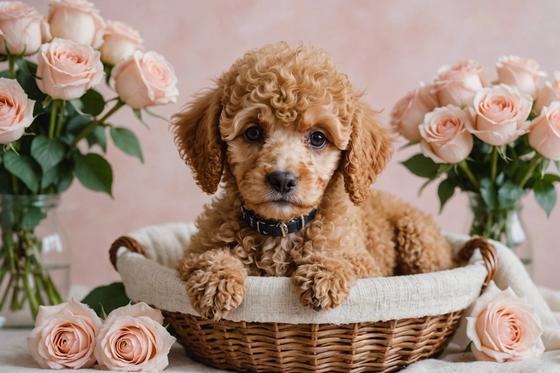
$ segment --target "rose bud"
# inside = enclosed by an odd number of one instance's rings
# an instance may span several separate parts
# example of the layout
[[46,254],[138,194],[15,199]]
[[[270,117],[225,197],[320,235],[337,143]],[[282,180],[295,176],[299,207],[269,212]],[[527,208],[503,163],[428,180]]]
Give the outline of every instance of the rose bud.
[[90,88],[97,84],[103,78],[103,66],[100,60],[100,53],[89,46],[72,41],[55,38],[51,43],[42,46],[38,55],[37,74],[37,85],[40,90],[55,99],[72,100],[80,97]]
[[54,37],[70,40],[96,48],[101,46],[105,24],[97,9],[93,4],[86,0],[52,0],[49,5],[48,20],[51,32]]
[[554,101],[549,106],[544,108],[541,114],[530,123],[529,144],[538,152],[543,156],[551,160],[560,160],[560,101]]
[[0,54],[25,55],[32,55],[38,51],[42,43],[47,41],[51,38],[48,25],[43,16],[38,13],[35,9],[24,3],[17,1],[12,2],[2,1],[0,4]]
[[516,87],[506,86],[508,85],[501,85],[485,88],[479,91],[474,98],[474,109],[476,117],[472,124],[467,125],[468,130],[483,141],[489,144],[498,146],[507,144],[512,142],[521,135],[527,132],[528,123],[526,122],[531,110],[532,100],[528,94],[520,93]]
[[469,156],[473,146],[473,139],[471,134],[467,131],[466,126],[470,121],[469,115],[463,110],[457,106],[450,105],[438,108],[426,115],[423,123],[418,127],[422,138],[421,143],[421,148],[424,155],[430,158],[437,163],[447,163],[452,164],[460,162]]
[[136,51],[127,59],[117,64],[114,68],[111,76],[112,84],[122,100],[132,108],[139,109],[155,105],[161,105],[176,101],[178,95],[177,80],[175,73],[171,65],[167,62],[163,56],[155,52],[146,52]]
[[102,61],[108,64],[114,65],[132,55],[134,51],[141,49],[143,41],[138,31],[121,22],[115,21],[109,21],[103,37],[103,44],[100,50]]
[[498,76],[498,82],[501,83],[517,87],[521,92],[526,93],[534,97],[538,86],[541,79],[546,76],[545,72],[539,70],[539,65],[535,60],[514,56],[504,56],[499,59],[496,65],[496,68]]
[[549,105],[552,101],[560,101],[560,73],[556,72],[554,81],[547,82],[537,91],[537,95],[536,100],[534,106],[534,111],[539,114],[543,108]]
[[482,66],[476,61],[469,60],[469,61],[460,62],[450,67],[446,66],[440,68],[434,82],[434,86],[436,94],[441,106],[452,105],[463,107],[472,105],[472,101],[477,91],[487,85]]
[[7,144],[20,138],[23,134],[25,130],[33,121],[33,115],[34,101],[29,99],[24,91],[17,81],[12,79],[0,78],[0,144]]
[[432,91],[433,87],[421,85],[421,86],[410,92],[396,103],[391,114],[391,125],[397,132],[411,142],[416,142],[420,140],[419,124],[423,122],[425,114],[432,111],[438,104],[436,99]]
[[51,369],[75,369],[92,367],[95,363],[94,349],[96,337],[102,322],[92,309],[85,305],[72,300],[67,303],[51,306],[40,306],[35,323],[35,327],[28,338],[28,347],[33,358],[42,368]]

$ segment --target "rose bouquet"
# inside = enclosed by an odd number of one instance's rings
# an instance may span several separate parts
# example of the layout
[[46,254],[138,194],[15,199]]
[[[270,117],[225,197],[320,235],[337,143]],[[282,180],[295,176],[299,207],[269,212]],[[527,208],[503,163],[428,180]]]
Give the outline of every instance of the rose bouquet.
[[439,179],[438,194],[442,208],[458,189],[469,193],[474,217],[469,233],[503,241],[510,247],[515,246],[512,236],[512,218],[520,208],[520,200],[527,192],[532,191],[538,203],[549,215],[556,202],[555,184],[560,180],[560,175],[549,170],[551,161],[555,161],[558,168],[560,157],[560,81],[558,75],[554,81],[545,82],[545,75],[534,60],[517,57],[501,57],[496,64],[497,80],[489,81],[482,66],[473,60],[441,68],[432,83],[420,86],[397,102],[391,114],[392,127],[411,143],[420,143],[421,152],[402,163],[414,174],[427,179],[426,185]]
[[[130,129],[112,124],[109,120],[114,113],[128,105],[141,122],[143,113],[154,114],[147,108],[175,101],[178,94],[174,70],[163,57],[155,52],[143,52],[141,37],[137,31],[120,22],[104,22],[94,5],[85,0],[51,0],[47,20],[34,9],[22,2],[0,2],[0,59],[6,62],[6,69],[0,72],[0,229],[2,236],[0,254],[0,310],[9,307],[13,312],[27,304],[35,317],[40,304],[56,304],[61,302],[63,297],[57,289],[49,272],[42,264],[41,249],[45,244],[35,233],[35,229],[47,215],[48,205],[37,203],[43,196],[57,195],[68,189],[76,177],[84,187],[111,195],[113,178],[111,166],[104,156],[107,150],[108,137],[122,151],[141,160],[143,156],[138,139]],[[109,93],[107,98],[97,89],[104,81],[110,89],[102,89]]]

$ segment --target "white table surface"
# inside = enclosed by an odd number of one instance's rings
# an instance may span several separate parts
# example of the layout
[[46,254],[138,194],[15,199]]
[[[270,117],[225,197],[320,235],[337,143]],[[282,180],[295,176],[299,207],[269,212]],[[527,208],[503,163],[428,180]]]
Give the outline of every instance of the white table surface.
[[[28,351],[26,340],[27,335],[30,333],[30,329],[0,329],[0,373],[39,373],[51,371],[54,372],[67,372],[100,373],[100,370],[90,369],[82,369],[77,371],[71,370],[50,370],[40,369],[31,356]],[[191,360],[185,356],[183,348],[176,343],[169,356],[170,366],[164,371],[167,373],[173,373],[177,372],[186,373],[216,373],[225,371],[213,369]]]

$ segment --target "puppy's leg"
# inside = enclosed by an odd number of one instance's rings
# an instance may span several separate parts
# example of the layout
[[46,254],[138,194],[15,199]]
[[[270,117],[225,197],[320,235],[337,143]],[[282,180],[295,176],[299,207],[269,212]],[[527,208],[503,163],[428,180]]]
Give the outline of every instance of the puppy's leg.
[[180,267],[179,272],[182,280],[186,281],[187,292],[193,307],[201,316],[218,320],[242,303],[245,292],[245,283],[247,272],[241,261],[230,253],[229,249],[213,249],[200,254],[193,254],[186,257]]
[[443,236],[431,216],[411,207],[402,209],[399,215],[394,219],[396,239],[397,263],[398,272],[402,274],[413,274],[431,272],[450,268],[454,265],[452,251],[450,245]]
[[302,304],[318,311],[322,309],[331,309],[345,302],[349,294],[351,287],[358,278],[379,275],[380,271],[367,251],[361,251],[351,252],[340,255],[334,255],[327,253],[317,253],[309,256],[297,263],[298,267],[292,276],[293,281],[298,290]]

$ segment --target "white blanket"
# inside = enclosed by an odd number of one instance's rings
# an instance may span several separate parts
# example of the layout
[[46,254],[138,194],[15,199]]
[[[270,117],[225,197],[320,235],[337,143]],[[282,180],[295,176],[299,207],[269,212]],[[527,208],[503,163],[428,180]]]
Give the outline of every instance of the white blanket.
[[[286,278],[273,278],[253,277],[248,280],[247,296],[242,306],[226,318],[236,321],[307,323],[346,323],[395,319],[440,314],[464,309],[476,299],[486,273],[478,252],[464,268],[423,275],[367,279],[359,280],[352,289],[348,302],[328,312],[316,312],[308,310],[300,305],[290,280]],[[484,362],[473,362],[472,354],[463,352],[468,343],[463,324],[459,329],[439,360],[433,359],[423,361],[410,366],[407,371],[416,372],[485,372],[494,370],[516,372],[560,372],[560,325],[549,305],[560,313],[560,293],[546,292],[547,302],[528,275],[519,259],[507,247],[495,242],[499,267],[494,280],[499,288],[511,287],[517,295],[524,298],[533,305],[542,323],[544,331],[543,339],[547,352],[542,360],[500,364]],[[148,257],[164,265],[160,265],[137,254],[128,253],[124,248],[119,250],[117,266],[125,284],[128,295],[134,300],[147,302],[165,310],[196,314],[188,301],[184,286],[173,269],[194,229],[193,225],[174,224],[152,227],[130,234],[147,248]],[[450,234],[446,236],[456,250],[460,247],[469,237]]]

